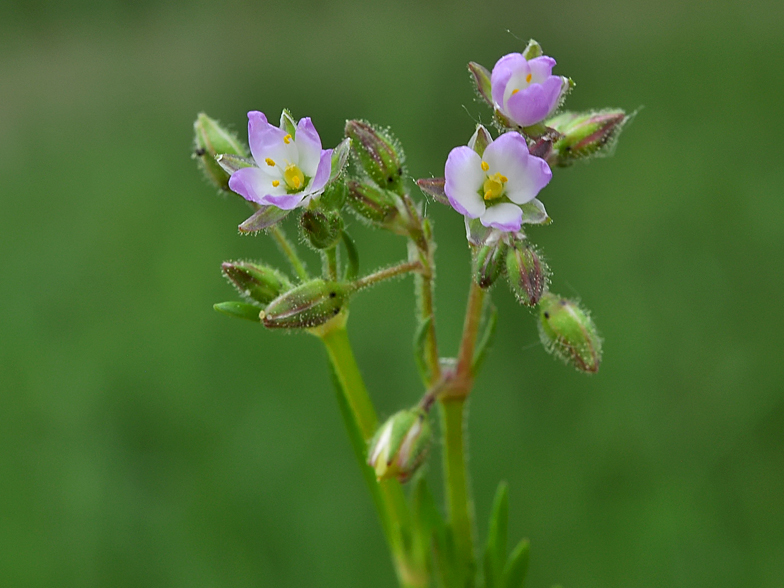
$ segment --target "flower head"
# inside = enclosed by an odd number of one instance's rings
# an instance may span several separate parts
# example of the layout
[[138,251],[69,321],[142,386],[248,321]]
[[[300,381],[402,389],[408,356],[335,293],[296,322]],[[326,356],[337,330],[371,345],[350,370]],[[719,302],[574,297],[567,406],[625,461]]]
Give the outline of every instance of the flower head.
[[563,90],[568,87],[568,81],[559,76],[552,75],[552,69],[557,62],[552,58],[542,55],[528,60],[522,53],[512,53],[501,58],[494,66],[491,76],[491,87],[492,99],[499,112],[521,127],[527,127],[542,121],[558,107]]
[[[552,175],[550,168],[544,160],[530,155],[525,139],[516,132],[507,132],[494,141],[483,127],[479,126],[468,146],[457,147],[451,151],[446,162],[444,192],[453,208],[469,219],[479,218],[482,225],[506,232],[518,232],[524,222],[522,205],[532,203],[543,212],[545,208],[535,199],[540,190],[549,183]],[[477,136],[489,142],[481,154],[472,147],[478,146]]]
[[252,111],[248,113],[248,131],[250,149],[257,166],[244,167],[233,172],[229,181],[229,187],[247,200],[263,205],[271,205],[284,210],[290,210],[307,204],[311,198],[322,193],[330,179],[332,150],[323,150],[320,137],[309,118],[302,118],[296,126],[286,111],[282,114],[280,128],[269,124],[264,114],[257,111]]

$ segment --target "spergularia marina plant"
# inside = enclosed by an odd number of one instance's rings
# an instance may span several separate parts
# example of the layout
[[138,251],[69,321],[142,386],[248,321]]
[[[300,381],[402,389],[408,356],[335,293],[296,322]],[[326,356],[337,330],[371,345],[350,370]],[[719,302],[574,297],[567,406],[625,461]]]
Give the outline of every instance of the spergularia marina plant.
[[[465,146],[455,146],[444,158],[444,176],[410,180],[402,147],[389,130],[361,120],[347,120],[344,138],[326,150],[311,118],[296,119],[285,109],[276,127],[259,111],[248,112],[248,145],[203,113],[195,123],[195,155],[207,179],[222,191],[239,195],[251,206],[251,215],[238,226],[241,233],[265,233],[275,241],[291,266],[288,272],[260,261],[226,261],[221,270],[240,298],[214,305],[217,311],[275,330],[308,332],[321,340],[326,349],[343,416],[358,463],[377,510],[399,585],[408,588],[522,588],[528,564],[527,539],[507,553],[507,487],[499,485],[483,551],[478,550],[466,459],[465,404],[492,340],[497,317],[490,299],[491,286],[503,279],[520,305],[535,309],[543,348],[583,373],[597,373],[602,357],[601,339],[589,311],[580,303],[549,291],[551,272],[538,247],[529,237],[527,227],[551,223],[545,205],[554,169],[610,153],[629,116],[618,108],[574,113],[560,109],[574,82],[552,72],[556,62],[533,40],[522,51],[501,57],[490,71],[475,62],[467,66],[479,97],[492,109],[496,136],[479,124]],[[414,406],[404,407],[381,424],[354,357],[346,328],[350,303],[360,290],[412,273],[417,301],[414,353],[422,383],[421,400]],[[438,339],[434,309],[435,237],[426,209],[411,193],[415,183],[427,196],[462,215],[472,272],[461,339],[455,357],[443,357]],[[370,228],[392,232],[408,241],[400,262],[369,272],[361,272],[359,252],[342,219],[348,211]],[[423,472],[434,432],[432,412],[438,407],[444,475],[445,514],[435,503]],[[323,264],[317,275],[308,271],[295,244],[286,234],[289,215],[295,216],[302,242],[318,253]]]

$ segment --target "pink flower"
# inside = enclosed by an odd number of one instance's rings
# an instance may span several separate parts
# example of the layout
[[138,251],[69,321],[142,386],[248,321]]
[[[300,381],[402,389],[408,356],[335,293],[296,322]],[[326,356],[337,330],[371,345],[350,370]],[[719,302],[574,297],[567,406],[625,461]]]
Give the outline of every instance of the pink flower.
[[257,111],[252,111],[248,113],[249,122],[248,129],[250,150],[256,163],[256,167],[244,167],[233,172],[229,180],[229,187],[247,200],[263,205],[271,205],[284,210],[290,210],[307,204],[311,198],[322,193],[330,179],[332,150],[323,150],[320,137],[309,118],[302,118],[294,129],[293,120],[284,111],[279,128],[269,124],[264,114]]
[[[523,219],[522,205],[532,203],[546,217],[543,205],[535,198],[540,190],[549,183],[552,176],[551,170],[544,160],[530,155],[525,139],[518,132],[507,132],[493,142],[485,128],[480,126],[468,146],[455,147],[450,153],[446,162],[444,192],[453,208],[469,219],[478,218],[483,226],[495,228],[505,232],[516,232],[520,230]],[[479,132],[490,141],[481,156],[473,149]]]
[[512,53],[503,57],[495,64],[491,76],[491,92],[495,106],[502,114],[521,127],[527,127],[542,121],[557,109],[562,91],[568,87],[566,79],[552,74],[552,69],[556,62],[552,57],[541,56],[528,60],[520,53]]

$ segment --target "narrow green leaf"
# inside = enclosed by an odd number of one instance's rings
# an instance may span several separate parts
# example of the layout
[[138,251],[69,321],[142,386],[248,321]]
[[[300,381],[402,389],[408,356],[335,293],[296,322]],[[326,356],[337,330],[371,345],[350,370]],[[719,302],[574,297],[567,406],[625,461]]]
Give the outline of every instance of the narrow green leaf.
[[415,360],[422,379],[425,385],[428,386],[431,379],[431,374],[427,360],[427,341],[432,318],[428,317],[419,323],[414,340],[414,350]]
[[347,263],[344,275],[344,281],[348,282],[353,281],[357,277],[359,269],[359,258],[356,246],[353,240],[347,232],[343,230],[342,235],[342,239],[347,255]]
[[261,307],[242,302],[234,301],[228,301],[226,302],[218,303],[213,305],[213,308],[217,311],[228,316],[249,320],[255,322],[260,323],[260,318],[259,314],[262,309]]
[[523,588],[525,579],[529,564],[529,555],[530,543],[528,539],[523,539],[518,544],[510,556],[506,564],[504,571],[504,580],[501,588]]
[[472,364],[472,372],[475,376],[480,370],[487,353],[492,344],[494,337],[497,324],[497,309],[491,302],[489,308],[489,316],[485,319],[481,337],[476,347]]
[[498,486],[489,523],[484,563],[485,579],[486,588],[493,588],[500,585],[506,560],[508,529],[508,485],[502,481]]

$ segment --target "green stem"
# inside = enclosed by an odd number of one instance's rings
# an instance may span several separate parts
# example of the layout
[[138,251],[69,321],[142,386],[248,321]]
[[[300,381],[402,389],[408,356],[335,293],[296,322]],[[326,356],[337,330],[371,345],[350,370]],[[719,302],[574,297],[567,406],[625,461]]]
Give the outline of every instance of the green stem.
[[454,397],[441,399],[441,408],[444,454],[444,471],[449,518],[453,534],[462,586],[473,586],[475,573],[473,507],[470,498],[465,449],[464,432],[465,398]]
[[301,281],[308,281],[310,277],[303,263],[300,259],[293,245],[288,239],[282,229],[277,224],[270,227],[270,233],[281,251],[286,257]]
[[422,264],[418,261],[406,262],[380,270],[356,280],[353,284],[354,288],[359,289],[368,287],[382,281],[413,271],[421,270]]
[[444,472],[450,524],[454,534],[455,546],[461,567],[462,586],[473,586],[476,567],[474,545],[475,534],[473,505],[471,500],[466,458],[466,442],[464,437],[466,400],[473,385],[472,363],[480,324],[485,291],[472,280],[470,288],[462,337],[455,372],[447,377],[444,386],[444,390],[439,393],[441,407],[444,454]]
[[330,280],[337,280],[338,275],[337,260],[337,247],[332,247],[322,251],[325,270],[325,277]]
[[345,317],[340,316],[333,320],[341,322],[331,324],[312,332],[320,337],[326,347],[333,373],[342,415],[350,436],[355,455],[376,507],[392,555],[400,585],[404,588],[424,588],[429,584],[426,571],[413,569],[408,559],[403,539],[403,532],[411,529],[411,516],[403,489],[397,480],[377,481],[373,470],[366,462],[367,444],[374,435],[378,426],[377,417],[354,356],[345,327]]

